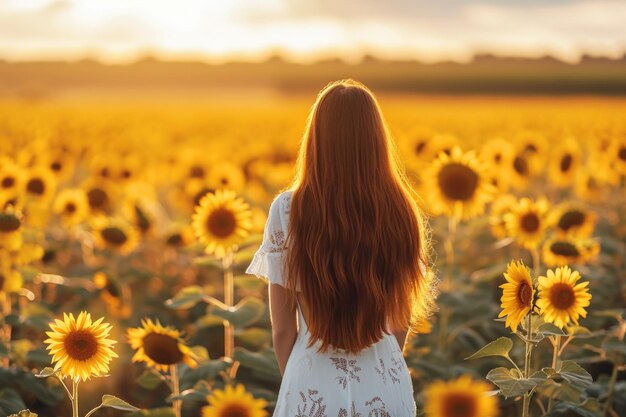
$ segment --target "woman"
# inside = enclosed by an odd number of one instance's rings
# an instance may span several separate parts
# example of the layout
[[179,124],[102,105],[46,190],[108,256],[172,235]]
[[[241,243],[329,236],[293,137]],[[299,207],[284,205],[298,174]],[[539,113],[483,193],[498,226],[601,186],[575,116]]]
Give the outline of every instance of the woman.
[[274,413],[274,417],[353,417],[382,416],[407,417],[415,415],[412,381],[402,353],[407,333],[433,312],[436,293],[435,279],[428,269],[428,244],[422,219],[410,186],[396,163],[395,149],[375,97],[364,85],[352,80],[343,80],[330,84],[321,91],[311,111],[299,154],[297,175],[289,188],[278,195],[271,204],[262,242],[246,272],[268,279],[274,349],[283,378]]

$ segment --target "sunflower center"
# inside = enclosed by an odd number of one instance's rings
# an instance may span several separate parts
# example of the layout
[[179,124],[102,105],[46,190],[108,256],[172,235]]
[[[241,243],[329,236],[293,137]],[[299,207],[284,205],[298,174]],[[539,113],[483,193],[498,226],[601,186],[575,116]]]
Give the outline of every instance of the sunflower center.
[[563,283],[556,283],[550,288],[549,299],[550,297],[550,302],[556,309],[563,310],[567,310],[574,304],[575,300],[575,295],[573,290],[571,286],[567,284]]
[[420,141],[416,144],[415,149],[415,153],[418,155],[422,154],[426,146],[426,142],[424,141]]
[[576,257],[580,255],[580,253],[575,245],[569,242],[562,241],[558,241],[551,244],[550,249],[551,252],[557,255],[568,257]]
[[560,164],[560,168],[561,172],[567,172],[571,167],[573,159],[571,154],[565,154],[561,159]]
[[494,162],[499,163],[500,163],[502,159],[502,155],[500,153],[496,153],[494,156]]
[[64,346],[68,356],[75,360],[84,361],[91,359],[98,351],[98,343],[93,333],[85,330],[71,331],[66,337],[64,341]]
[[464,393],[455,393],[447,396],[445,402],[443,416],[450,417],[477,417],[476,403],[474,398]]
[[45,185],[42,179],[38,178],[33,178],[33,179],[28,180],[26,188],[29,193],[33,194],[40,195],[44,194],[45,190]]
[[238,404],[229,404],[221,409],[219,413],[218,417],[247,417],[250,415],[248,409]]
[[475,192],[478,186],[478,182],[479,178],[476,172],[468,166],[456,163],[450,163],[442,168],[438,176],[438,183],[440,188],[448,199],[465,201],[471,199]]
[[21,221],[15,216],[12,214],[4,213],[0,215],[0,232],[9,233],[18,230],[21,225]]
[[62,169],[62,165],[60,162],[56,161],[50,164],[50,169],[57,172],[61,170]]
[[573,210],[565,213],[561,216],[559,220],[557,225],[559,229],[566,231],[573,227],[583,225],[585,218],[585,214],[582,212],[577,210]]
[[529,307],[531,304],[531,299],[532,291],[530,285],[524,281],[519,284],[517,292],[517,300],[519,305],[525,307]]
[[519,175],[524,176],[528,175],[528,164],[526,160],[526,159],[519,155],[514,158],[513,163],[513,167],[514,169]]
[[206,225],[211,234],[220,238],[225,238],[233,234],[236,228],[236,219],[233,212],[225,208],[221,207],[214,210],[207,218]]
[[183,243],[183,239],[180,233],[170,235],[167,239],[167,244],[173,246],[178,246],[182,244]]
[[4,177],[2,180],[1,184],[2,188],[10,188],[14,186],[15,182],[15,178],[11,177]]
[[539,228],[540,224],[540,220],[536,213],[528,213],[521,217],[520,223],[521,227],[525,232],[530,233],[536,232]]
[[104,240],[111,244],[116,246],[120,246],[124,244],[127,240],[127,236],[124,231],[116,227],[106,227],[101,231],[101,235]]
[[195,178],[204,178],[205,176],[205,171],[203,167],[199,166],[192,166],[189,171],[190,177]]
[[93,188],[87,192],[88,203],[91,208],[96,208],[96,209],[105,207],[108,203],[108,196],[105,191],[99,188]]
[[76,212],[77,208],[75,204],[70,202],[71,203],[67,203],[65,207],[65,211],[70,214],[72,214]]
[[621,147],[618,152],[618,158],[623,161],[626,161],[626,147]]
[[143,346],[145,354],[156,363],[162,365],[172,365],[181,362],[183,358],[183,354],[178,345],[178,340],[170,336],[152,332],[143,337]]

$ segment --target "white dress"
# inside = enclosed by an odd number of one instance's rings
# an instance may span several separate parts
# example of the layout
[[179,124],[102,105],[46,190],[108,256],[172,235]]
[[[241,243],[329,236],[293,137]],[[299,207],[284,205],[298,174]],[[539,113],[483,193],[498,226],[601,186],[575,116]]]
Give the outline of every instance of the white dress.
[[[415,417],[416,406],[413,396],[413,387],[408,368],[396,338],[391,334],[386,334],[381,340],[356,354],[351,354],[344,350],[331,347],[327,353],[315,352],[321,343],[318,339],[310,348],[306,347],[309,334],[301,309],[298,303],[298,334],[284,372],[273,417]],[[263,242],[245,272],[266,279],[270,282],[283,285],[283,262],[288,249],[285,245],[292,191],[288,190],[279,194],[272,202],[265,227]]]

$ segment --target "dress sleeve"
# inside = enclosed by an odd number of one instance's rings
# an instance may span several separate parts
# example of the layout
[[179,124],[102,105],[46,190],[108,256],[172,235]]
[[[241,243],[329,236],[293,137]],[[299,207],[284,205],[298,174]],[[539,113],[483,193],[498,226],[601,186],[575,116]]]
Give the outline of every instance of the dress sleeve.
[[264,230],[263,240],[259,248],[256,252],[250,264],[245,271],[248,274],[253,274],[270,282],[284,286],[283,272],[284,262],[286,260],[287,248],[285,244],[286,234],[282,213],[283,209],[282,200],[282,194],[275,198],[270,207]]

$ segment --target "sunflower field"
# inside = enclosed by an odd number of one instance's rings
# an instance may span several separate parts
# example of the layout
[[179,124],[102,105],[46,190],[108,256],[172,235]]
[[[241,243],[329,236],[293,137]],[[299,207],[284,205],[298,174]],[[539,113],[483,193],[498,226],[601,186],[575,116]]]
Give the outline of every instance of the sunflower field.
[[[267,211],[275,195],[289,183],[312,96],[255,101],[100,101],[0,102],[0,415],[34,416],[259,417],[271,415],[281,379],[272,348],[266,282],[244,273],[263,237]],[[429,224],[433,267],[441,282],[437,313],[408,338],[404,353],[412,375],[418,414],[430,417],[563,416],[626,417],[626,100],[604,98],[456,98],[381,96],[380,101],[408,175],[419,194]],[[328,417],[322,409],[306,416]]]

